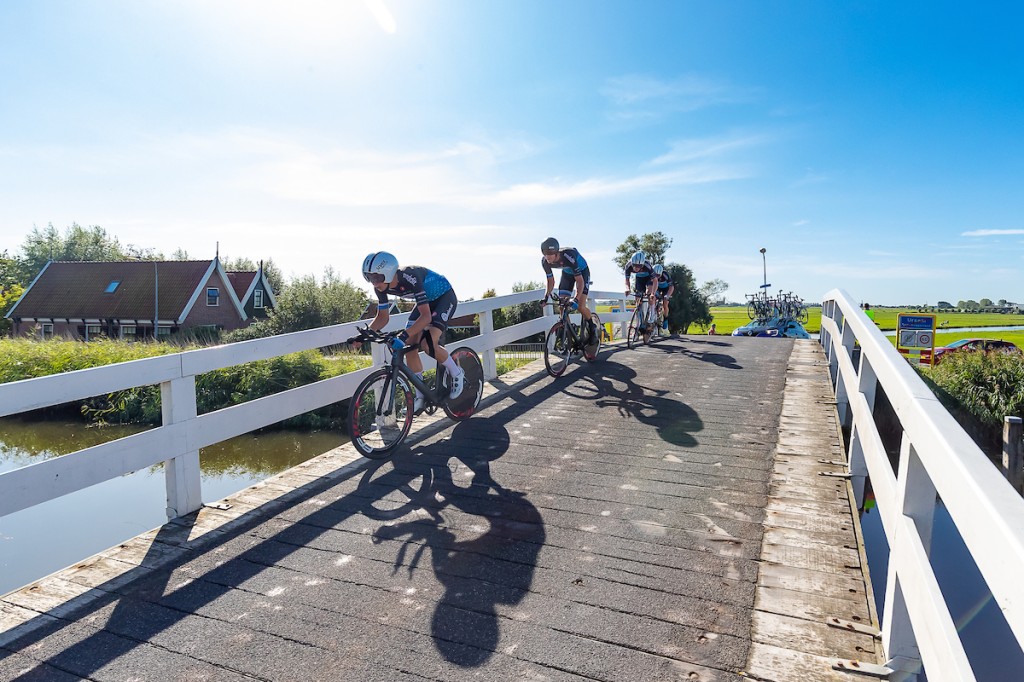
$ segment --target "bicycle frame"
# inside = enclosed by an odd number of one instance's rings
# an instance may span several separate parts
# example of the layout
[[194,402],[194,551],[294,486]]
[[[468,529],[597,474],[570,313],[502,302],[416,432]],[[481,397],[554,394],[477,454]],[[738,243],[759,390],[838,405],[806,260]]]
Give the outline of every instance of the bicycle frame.
[[[392,350],[392,358],[388,365],[391,370],[384,384],[382,393],[388,397],[386,401],[388,411],[394,402],[393,389],[396,375],[400,374],[418,391],[424,396],[425,401],[429,406],[436,407],[441,405],[444,397],[441,393],[443,385],[443,378],[446,372],[445,367],[438,362],[435,378],[435,384],[436,388],[432,389],[421,379],[409,369],[404,359],[404,355],[411,352],[419,352],[418,347],[408,346],[398,351]],[[377,415],[384,415],[388,412],[382,411],[383,405],[377,405]]]

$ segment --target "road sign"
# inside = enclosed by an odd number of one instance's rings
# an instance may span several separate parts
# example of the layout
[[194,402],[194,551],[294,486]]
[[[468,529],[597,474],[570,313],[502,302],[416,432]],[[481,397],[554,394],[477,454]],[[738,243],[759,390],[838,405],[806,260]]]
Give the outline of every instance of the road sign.
[[914,364],[922,362],[933,363],[936,315],[910,315],[900,314],[898,318],[897,331],[897,349]]

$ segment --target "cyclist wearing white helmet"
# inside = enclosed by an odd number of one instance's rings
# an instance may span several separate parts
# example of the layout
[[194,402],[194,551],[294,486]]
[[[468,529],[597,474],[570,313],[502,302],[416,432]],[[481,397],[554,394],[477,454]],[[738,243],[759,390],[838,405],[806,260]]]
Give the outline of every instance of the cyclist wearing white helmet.
[[637,296],[647,295],[649,302],[647,319],[644,326],[648,325],[654,320],[655,306],[655,293],[657,285],[653,267],[648,262],[646,254],[642,251],[636,251],[631,257],[624,270],[626,289],[625,293],[628,297],[631,293],[630,282],[630,276],[634,275],[634,287],[632,292]]
[[663,329],[668,329],[669,309],[669,300],[674,292],[674,283],[669,274],[661,264],[656,264],[653,269],[657,284],[657,298],[662,307],[663,317]]
[[[395,340],[394,346],[399,349],[406,344],[417,346],[446,368],[451,379],[451,397],[456,398],[463,392],[464,372],[450,357],[440,340],[454,314],[457,304],[456,294],[446,277],[421,266],[409,266],[400,269],[397,259],[392,254],[381,251],[369,254],[364,260],[362,267],[363,278],[372,284],[378,299],[377,315],[369,325],[371,329],[380,330],[389,322],[388,294],[415,301],[415,307],[409,317],[406,328]],[[406,357],[407,366],[422,379],[423,367],[418,353],[410,353]],[[424,398],[417,393],[415,409],[420,410]]]
[[541,243],[542,255],[542,267],[546,274],[546,285],[545,302],[551,294],[555,283],[552,267],[560,267],[562,272],[557,295],[567,297],[572,295],[574,286],[578,308],[587,323],[586,327],[589,338],[593,339],[597,332],[591,314],[586,304],[590,283],[590,272],[588,264],[578,250],[572,247],[560,247],[559,242],[553,237],[549,237]]

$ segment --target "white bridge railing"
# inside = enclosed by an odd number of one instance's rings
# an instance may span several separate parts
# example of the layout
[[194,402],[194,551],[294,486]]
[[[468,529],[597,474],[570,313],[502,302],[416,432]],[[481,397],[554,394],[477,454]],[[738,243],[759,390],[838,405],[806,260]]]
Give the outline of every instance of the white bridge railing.
[[[881,638],[893,672],[892,682],[917,678],[922,664],[931,682],[942,680],[960,682],[976,680],[929,559],[937,496],[942,500],[1018,643],[1024,641],[1024,500],[959,425],[876,326],[871,323],[845,291],[833,290],[823,298],[820,340],[828,358],[841,420],[851,431],[848,463],[859,505],[863,502],[864,478],[869,476],[890,550]],[[898,473],[894,474],[872,415],[877,387],[881,386],[903,428]],[[855,345],[860,347],[859,364],[853,363]]]
[[[366,322],[354,322],[334,326],[14,382],[0,384],[0,417],[7,416],[142,386],[160,384],[163,423],[156,428],[0,474],[0,517],[164,461],[165,467],[168,519],[184,515],[202,507],[199,449],[350,397],[360,382],[374,367],[360,370],[201,415],[197,415],[196,376],[218,369],[338,344],[355,335],[357,326]],[[495,348],[547,330],[553,322],[551,306],[545,308],[546,316],[495,331],[493,327],[493,310],[540,299],[542,291],[531,291],[458,304],[458,315],[479,314],[480,334],[449,346],[472,348],[481,355],[486,379],[496,377]],[[591,299],[616,300],[625,311],[621,292],[590,292]],[[629,312],[604,314],[602,322],[628,322]],[[392,316],[387,330],[404,328],[408,314]],[[384,362],[384,352],[375,343],[373,357],[375,367]],[[434,361],[424,355],[425,366]]]

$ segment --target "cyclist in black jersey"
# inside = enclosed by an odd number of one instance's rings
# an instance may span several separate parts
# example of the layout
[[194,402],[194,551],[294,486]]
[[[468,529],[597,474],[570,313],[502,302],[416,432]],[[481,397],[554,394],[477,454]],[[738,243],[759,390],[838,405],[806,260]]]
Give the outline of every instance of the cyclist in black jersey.
[[572,247],[561,247],[556,238],[550,237],[540,244],[543,256],[541,264],[546,276],[546,290],[544,301],[548,299],[554,287],[553,267],[559,267],[562,271],[557,295],[567,297],[572,295],[574,285],[576,293],[575,299],[582,317],[586,320],[587,337],[592,340],[596,335],[596,329],[591,313],[586,304],[590,283],[590,272],[588,264],[578,250]]
[[630,284],[630,275],[634,276],[635,283],[632,293],[638,296],[646,294],[649,302],[647,319],[644,323],[645,327],[653,323],[655,311],[655,293],[657,289],[657,283],[653,268],[648,262],[646,254],[642,251],[637,251],[631,257],[624,270],[626,289],[625,293],[628,297],[631,293]]
[[669,274],[661,264],[656,264],[653,269],[657,284],[657,291],[656,296],[662,307],[663,319],[663,329],[668,330],[669,308],[669,300],[674,292],[674,283]]
[[[396,350],[407,344],[417,346],[446,368],[451,379],[451,398],[458,398],[464,387],[464,372],[450,357],[440,340],[454,314],[457,304],[455,292],[446,278],[435,272],[421,266],[409,266],[400,269],[397,260],[392,254],[382,251],[369,254],[364,260],[362,267],[364,279],[372,284],[378,299],[378,307],[375,319],[368,325],[371,329],[380,330],[389,322],[388,294],[415,301],[416,306],[409,316],[406,329],[398,335],[394,343]],[[422,379],[423,365],[418,353],[409,353],[406,357],[407,366]],[[423,396],[416,394],[415,410],[422,408]]]

